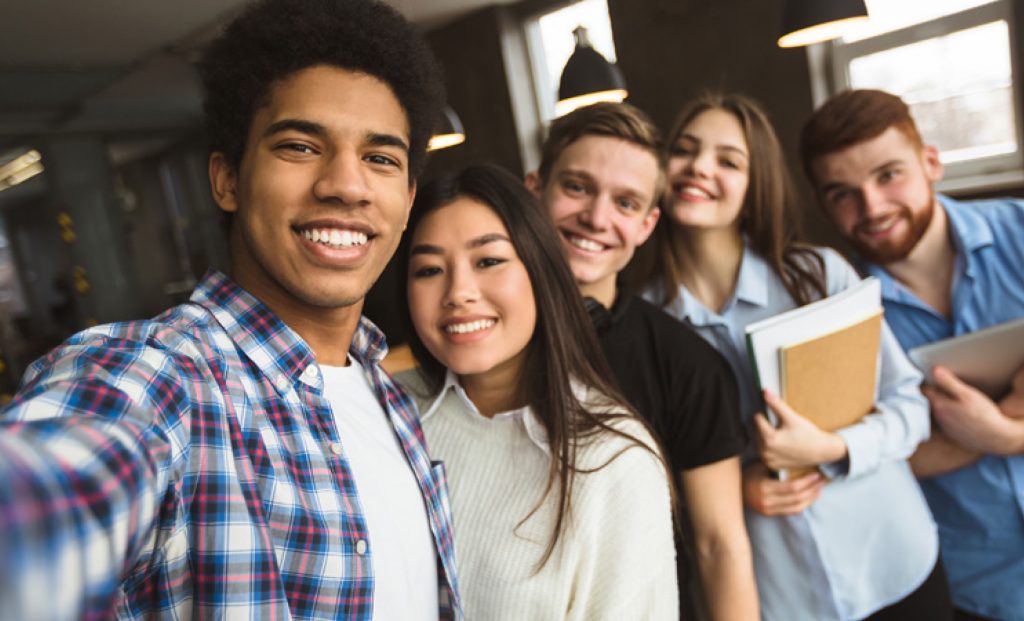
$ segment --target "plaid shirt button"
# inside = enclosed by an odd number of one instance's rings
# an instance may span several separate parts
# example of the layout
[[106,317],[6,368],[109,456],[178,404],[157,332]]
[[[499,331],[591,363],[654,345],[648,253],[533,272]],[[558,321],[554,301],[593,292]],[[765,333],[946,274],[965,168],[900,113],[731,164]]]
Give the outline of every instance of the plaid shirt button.
[[362,539],[357,541],[355,549],[357,554],[361,556],[366,554],[367,548],[367,542]]

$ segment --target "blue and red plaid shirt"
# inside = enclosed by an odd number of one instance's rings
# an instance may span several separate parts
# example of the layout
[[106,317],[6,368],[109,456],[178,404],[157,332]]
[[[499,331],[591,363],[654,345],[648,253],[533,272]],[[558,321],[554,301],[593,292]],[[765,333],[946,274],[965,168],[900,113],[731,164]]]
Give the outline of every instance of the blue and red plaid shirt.
[[[149,619],[372,619],[374,576],[373,551],[343,442],[357,440],[339,437],[312,350],[272,312],[222,274],[210,272],[197,287],[189,303],[172,308],[153,320],[104,325],[80,333],[29,368],[18,395],[0,415],[0,619]],[[349,352],[365,369],[419,483],[437,548],[441,619],[461,619],[454,563],[450,509],[442,468],[431,464],[412,404],[377,364],[387,350],[382,333],[362,318]]]

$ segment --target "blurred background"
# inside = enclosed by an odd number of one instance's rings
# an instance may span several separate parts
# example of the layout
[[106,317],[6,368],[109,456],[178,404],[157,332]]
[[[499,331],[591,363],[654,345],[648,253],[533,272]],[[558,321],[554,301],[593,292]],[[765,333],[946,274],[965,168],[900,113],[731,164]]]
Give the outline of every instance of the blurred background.
[[[555,115],[559,80],[576,43],[573,32],[582,24],[592,47],[619,70],[630,102],[647,111],[664,131],[686,99],[706,89],[738,91],[759,99],[771,114],[805,202],[806,225],[814,242],[838,245],[814,209],[797,164],[795,147],[800,126],[818,103],[847,87],[878,87],[901,95],[910,103],[927,142],[940,146],[948,174],[939,189],[956,196],[1024,195],[1021,147],[1019,53],[1024,0],[876,0],[865,3],[869,17],[830,41],[790,49],[778,46],[787,0],[497,0],[387,0],[419,26],[444,67],[448,102],[465,134],[463,143],[433,153],[423,180],[470,163],[491,161],[522,175],[536,167],[545,128]],[[0,5],[0,397],[11,392],[26,365],[75,331],[97,323],[150,316],[184,299],[208,267],[227,268],[225,231],[209,193],[199,85],[193,64],[203,46],[248,0],[33,0]],[[366,310],[395,343],[405,340],[389,293],[396,285],[390,269],[369,297]]]

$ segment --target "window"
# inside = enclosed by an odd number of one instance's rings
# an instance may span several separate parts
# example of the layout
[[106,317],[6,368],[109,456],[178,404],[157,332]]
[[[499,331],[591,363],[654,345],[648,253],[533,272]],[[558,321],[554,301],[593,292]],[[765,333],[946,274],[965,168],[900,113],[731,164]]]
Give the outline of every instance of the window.
[[830,68],[832,80],[828,87],[816,89],[816,106],[830,94],[849,88],[878,88],[898,95],[908,103],[925,141],[939,148],[946,170],[945,179],[937,186],[941,190],[995,189],[1002,186],[1024,183],[1017,98],[1015,93],[1014,40],[1009,0],[972,0],[867,0],[870,21],[843,38],[808,51],[813,71],[819,78]]
[[559,9],[544,13],[526,20],[524,24],[538,106],[543,122],[547,123],[556,116],[555,106],[561,72],[575,48],[573,30],[578,26],[586,27],[591,45],[610,62],[616,62],[616,56],[607,4],[607,0],[582,0]]

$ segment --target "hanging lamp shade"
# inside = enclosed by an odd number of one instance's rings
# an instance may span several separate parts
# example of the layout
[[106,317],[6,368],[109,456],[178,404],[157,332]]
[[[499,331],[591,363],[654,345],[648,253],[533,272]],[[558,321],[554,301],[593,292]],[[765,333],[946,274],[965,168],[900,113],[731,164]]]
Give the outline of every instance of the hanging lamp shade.
[[782,48],[798,47],[833,39],[845,34],[850,27],[869,19],[864,0],[785,0],[781,32],[777,44]]
[[623,76],[617,66],[606,59],[591,46],[585,27],[579,26],[573,32],[576,42],[576,47],[566,64],[560,78],[556,108],[556,116],[561,116],[577,108],[603,101],[622,102],[628,94]]
[[466,139],[464,130],[460,119],[453,109],[449,105],[445,105],[442,110],[440,126],[437,131],[430,139],[428,143],[428,151],[434,151],[454,146],[463,143]]

